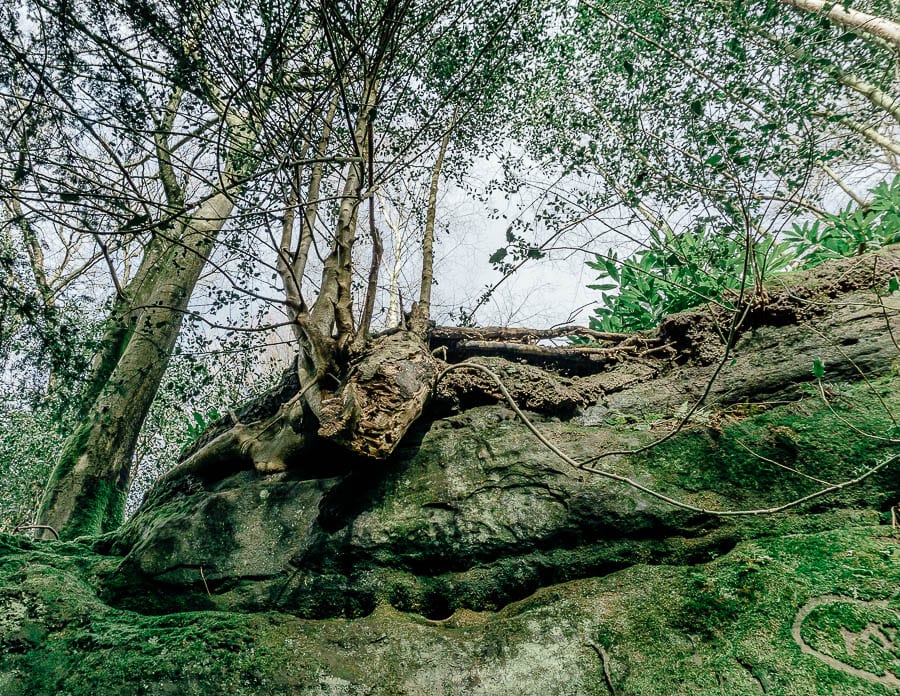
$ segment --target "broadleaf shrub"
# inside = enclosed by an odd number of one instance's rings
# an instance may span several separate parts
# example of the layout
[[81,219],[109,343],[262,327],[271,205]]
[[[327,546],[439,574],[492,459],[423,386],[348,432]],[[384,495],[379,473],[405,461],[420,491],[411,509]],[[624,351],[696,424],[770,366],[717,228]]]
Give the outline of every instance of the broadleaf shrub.
[[590,328],[611,332],[647,330],[656,326],[664,316],[680,312],[710,301],[731,306],[742,285],[751,289],[756,281],[762,281],[778,273],[799,268],[811,268],[829,259],[857,255],[900,241],[900,178],[899,174],[891,181],[883,181],[870,191],[871,201],[865,207],[849,208],[836,214],[827,214],[817,220],[794,224],[792,229],[779,237],[760,233],[752,242],[752,255],[745,261],[746,242],[731,230],[724,231],[700,221],[693,229],[677,232],[652,232],[646,247],[621,260],[612,249],[586,264],[599,273],[595,283],[587,286],[600,292],[599,304],[590,320]]

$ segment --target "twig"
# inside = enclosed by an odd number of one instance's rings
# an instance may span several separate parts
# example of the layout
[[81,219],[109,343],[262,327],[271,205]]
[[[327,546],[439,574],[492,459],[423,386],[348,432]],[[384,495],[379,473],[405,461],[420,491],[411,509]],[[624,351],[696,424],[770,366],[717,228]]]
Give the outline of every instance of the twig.
[[[876,255],[874,258],[872,272],[872,286],[875,291],[875,295],[882,313],[888,333],[895,348],[900,352],[900,345],[895,337],[890,319],[888,315],[887,307],[885,305],[883,299],[877,289],[877,269],[878,261],[880,257]],[[894,278],[898,278],[895,274]]]
[[[861,429],[837,412],[829,400],[825,391],[821,378],[817,378],[817,382],[822,400],[831,413],[846,426],[855,432],[865,437],[897,445],[900,445],[900,439],[881,436],[866,432]],[[890,410],[888,410],[888,416],[893,420]]]
[[893,415],[891,410],[887,405],[877,390],[872,384],[868,376],[853,359],[852,357],[845,352],[839,344],[817,328],[811,323],[809,323],[811,330],[820,336],[830,344],[856,371],[864,381],[869,390],[881,404],[894,426],[897,427],[897,422]]
[[646,350],[638,354],[638,358],[643,358],[664,350],[669,350],[674,353],[675,352],[674,343],[667,343]]
[[894,346],[900,351],[900,345],[894,334],[891,322],[887,312],[887,308],[884,303],[883,299],[879,294],[878,299],[889,335]]
[[22,525],[19,525],[14,528],[14,532],[17,532],[28,529],[37,529],[48,530],[54,534],[56,540],[60,540],[60,536],[56,530],[52,526],[48,525],[38,524],[26,524]]
[[763,461],[791,472],[820,484],[827,486],[835,485],[828,481],[816,478],[805,473],[762,455],[752,449],[747,445],[738,439],[734,439],[736,443],[747,451],[752,455]]
[[200,575],[206,591],[211,600],[212,596],[206,580],[204,574],[202,564],[199,568]]

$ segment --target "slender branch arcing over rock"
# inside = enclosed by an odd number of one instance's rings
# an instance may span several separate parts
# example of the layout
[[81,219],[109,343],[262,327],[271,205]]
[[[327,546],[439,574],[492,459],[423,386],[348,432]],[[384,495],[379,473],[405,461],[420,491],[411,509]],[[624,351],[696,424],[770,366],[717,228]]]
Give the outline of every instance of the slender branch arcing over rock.
[[567,455],[545,437],[518,406],[501,379],[495,372],[484,366],[474,362],[465,362],[449,366],[442,371],[437,379],[437,384],[449,372],[462,369],[472,369],[480,371],[494,380],[511,408],[524,424],[544,446],[573,468],[626,484],[651,496],[677,507],[699,513],[720,517],[743,516],[753,516],[778,513],[817,498],[849,487],[859,483],[887,466],[900,460],[900,454],[896,454],[867,469],[860,476],[822,488],[812,493],[784,504],[767,508],[747,510],[718,510],[696,506],[670,497],[635,481],[631,478],[579,463]]

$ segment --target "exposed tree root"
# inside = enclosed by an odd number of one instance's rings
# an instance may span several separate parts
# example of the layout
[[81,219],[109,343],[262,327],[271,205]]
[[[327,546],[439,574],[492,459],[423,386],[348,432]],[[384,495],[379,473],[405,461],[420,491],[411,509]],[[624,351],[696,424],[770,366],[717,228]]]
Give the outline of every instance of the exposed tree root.
[[888,466],[900,461],[900,454],[896,454],[865,470],[861,475],[849,480],[827,486],[800,498],[773,507],[747,510],[719,510],[697,506],[667,496],[628,477],[616,474],[594,466],[579,463],[567,455],[545,437],[519,407],[498,375],[483,365],[471,362],[448,366],[441,374],[438,380],[450,371],[465,369],[473,369],[485,373],[495,381],[511,408],[525,425],[545,447],[562,460],[574,468],[628,485],[649,495],[679,508],[719,517],[736,516],[752,516],[778,513],[817,498],[846,488],[859,483]]
[[[543,330],[524,328],[487,327],[482,328],[460,327],[434,327],[431,336],[432,347],[443,348],[446,360],[454,362],[474,356],[498,356],[577,374],[592,373],[602,369],[605,365],[663,349],[663,341],[647,333],[624,334],[601,332],[577,326],[564,326],[556,329]],[[591,340],[593,344],[537,345],[538,340],[578,338]]]
[[592,640],[587,641],[587,645],[593,649],[600,659],[602,664],[605,682],[609,691],[612,696],[618,696],[612,681],[611,671],[609,664],[609,655],[602,645]]
[[532,343],[538,340],[545,339],[572,337],[584,338],[596,341],[602,341],[617,343],[634,339],[635,334],[602,332],[576,325],[567,325],[549,329],[540,329],[513,327],[448,327],[437,326],[433,328],[431,335],[433,343],[444,345],[459,341],[472,340],[524,343]]
[[391,454],[406,432],[419,417],[431,393],[440,369],[438,362],[431,354],[424,342],[411,332],[399,332],[373,340],[358,360],[353,363],[342,386],[332,394],[322,396],[318,435],[334,441],[356,454],[376,459],[383,459]]
[[[286,374],[281,384],[238,411],[216,422],[198,443],[184,451],[180,465],[168,475],[176,477],[189,473],[207,475],[228,462],[251,466],[261,473],[283,471],[311,438],[318,436],[339,444],[353,454],[375,460],[389,456],[411,426],[419,417],[433,390],[441,366],[422,341],[412,332],[397,332],[374,339],[352,364],[336,389],[330,390],[318,384],[316,377],[299,390],[296,375]],[[306,399],[313,391],[317,400],[318,416],[312,414]],[[273,402],[279,399],[281,404],[273,409]]]
[[56,540],[60,540],[60,536],[56,529],[50,525],[36,524],[20,524],[13,529],[14,533],[18,533],[25,530],[45,530],[53,534],[53,535]]
[[[807,618],[818,608],[830,605],[854,605],[863,609],[873,607],[889,610],[889,603],[885,601],[871,600],[867,601],[839,595],[823,595],[813,598],[800,608],[795,616],[791,630],[792,637],[803,653],[810,655],[832,668],[873,684],[879,684],[890,689],[900,689],[900,678],[896,673],[886,670],[880,674],[857,668],[831,655],[823,653],[810,645],[803,637],[803,625]],[[897,648],[880,625],[870,623],[859,633],[852,632],[846,628],[841,627],[847,654],[853,656],[855,643],[865,644],[877,639],[885,650],[896,650]]]
[[237,416],[229,416],[230,426],[224,427],[200,446],[193,449],[166,477],[177,478],[189,473],[201,476],[215,476],[224,462],[243,463],[263,473],[271,473],[285,470],[291,458],[303,449],[307,442],[309,433],[304,430],[302,401],[298,398],[287,401],[279,407],[275,414],[249,423],[236,422]]

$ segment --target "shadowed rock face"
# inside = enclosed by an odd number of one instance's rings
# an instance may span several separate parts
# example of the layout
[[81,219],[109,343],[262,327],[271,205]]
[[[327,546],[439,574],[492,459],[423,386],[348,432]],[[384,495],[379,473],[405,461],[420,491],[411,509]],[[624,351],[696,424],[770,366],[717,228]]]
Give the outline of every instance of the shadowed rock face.
[[[464,407],[491,399],[490,386],[456,380],[456,393],[444,391],[432,411],[387,462],[363,463],[324,441],[313,442],[290,461],[288,471],[265,475],[232,462],[163,480],[150,494],[137,515],[104,546],[127,557],[109,591],[111,601],[143,611],[163,612],[187,608],[278,609],[307,617],[362,616],[380,603],[441,619],[457,609],[494,610],[552,583],[605,574],[636,563],[686,564],[706,561],[747,537],[831,528],[854,509],[885,510],[898,497],[897,470],[891,467],[858,486],[779,517],[727,519],[680,509],[631,487],[566,465],[535,438],[505,405]],[[799,498],[832,483],[848,480],[890,453],[890,444],[865,434],[888,435],[892,413],[900,413],[900,389],[890,373],[898,354],[876,296],[844,266],[837,285],[822,273],[813,277],[821,293],[789,287],[773,300],[773,310],[743,332],[693,423],[658,448],[636,455],[603,458],[602,467],[692,505],[719,510],[768,508]],[[542,432],[571,457],[581,462],[604,452],[637,449],[671,432],[684,412],[703,393],[725,350],[711,338],[710,317],[698,314],[669,319],[662,330],[682,345],[681,360],[624,363],[591,377],[559,377],[531,366],[490,359],[484,361],[511,383],[515,397],[545,413],[532,415]],[[572,409],[571,398],[553,415],[547,393],[594,394],[592,404]],[[810,388],[813,359],[825,363],[828,404]],[[138,584],[157,596],[151,605],[135,605],[130,588]],[[898,297],[881,298],[890,312],[900,307]],[[873,381],[846,386],[864,371]],[[454,415],[434,409],[466,408]],[[698,341],[708,342],[700,352],[691,347]]]
[[[383,468],[353,470],[340,478],[306,479],[291,471],[266,477],[247,470],[213,483],[182,481],[142,510],[124,532],[132,546],[125,566],[146,579],[198,590],[206,580],[217,606],[246,609],[276,607],[310,616],[368,613],[378,600],[434,617],[460,606],[494,609],[543,585],[581,575],[602,573],[625,564],[638,545],[651,557],[699,554],[704,547],[666,541],[667,537],[695,536],[707,520],[698,514],[674,512],[642,494],[568,471],[548,458],[525,431],[500,407],[484,407],[436,423]],[[605,438],[559,433],[575,455],[587,456],[606,444]],[[204,593],[199,599],[204,607],[209,599]]]
[[[437,421],[381,469],[363,468],[338,477],[311,479],[292,471],[266,476],[246,470],[213,482],[186,479],[158,492],[120,534],[112,548],[128,554],[121,571],[127,592],[119,597],[125,607],[133,583],[161,584],[158,611],[213,607],[246,611],[275,608],[309,617],[366,615],[379,602],[440,619],[457,609],[495,609],[545,586],[575,578],[602,575],[635,563],[687,564],[710,560],[746,537],[830,528],[856,509],[884,510],[899,494],[896,471],[889,471],[798,514],[734,522],[678,509],[628,486],[572,470],[553,460],[502,407],[481,407]],[[816,450],[811,443],[820,424],[839,425],[824,408],[806,401],[730,426],[697,428],[651,454],[607,462],[607,467],[683,500],[725,509],[771,507],[822,487],[773,466],[763,467],[735,442],[739,441],[825,481],[850,479],[859,464],[873,463],[885,455],[877,443],[839,429]],[[635,447],[659,435],[640,421],[627,426],[590,428],[546,421],[538,426],[571,455],[581,460],[610,448]],[[878,425],[885,415],[875,406],[862,421]],[[884,393],[900,393],[896,380],[878,385]],[[858,464],[846,465],[852,451]],[[863,415],[858,400],[854,417]]]

